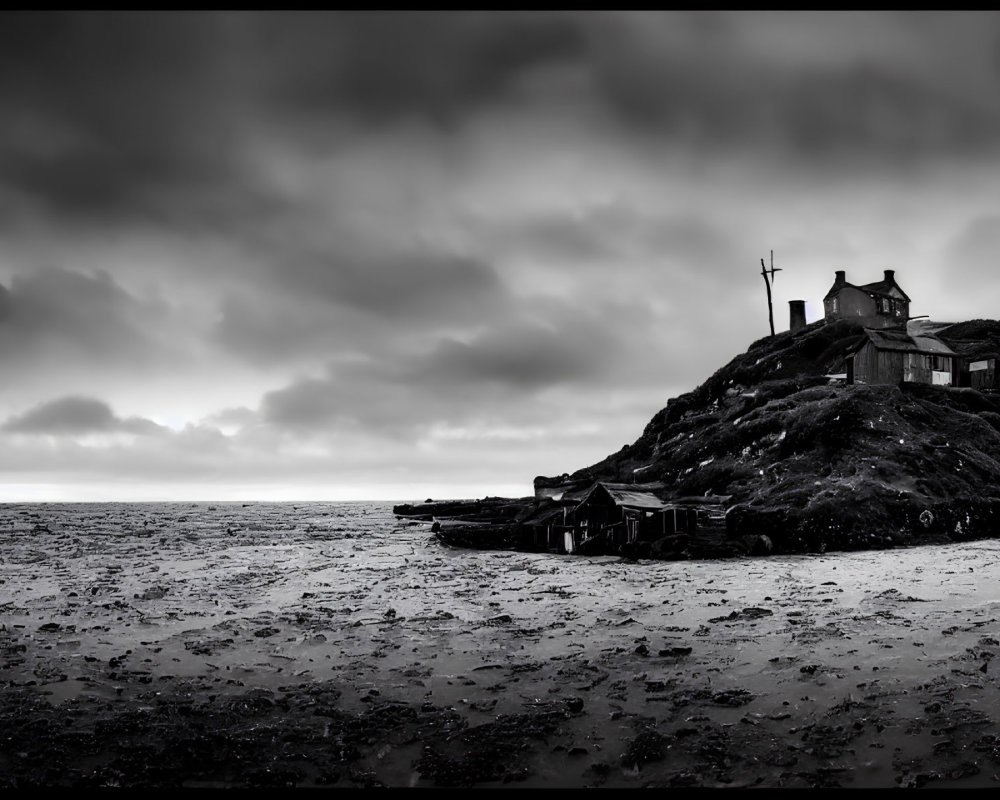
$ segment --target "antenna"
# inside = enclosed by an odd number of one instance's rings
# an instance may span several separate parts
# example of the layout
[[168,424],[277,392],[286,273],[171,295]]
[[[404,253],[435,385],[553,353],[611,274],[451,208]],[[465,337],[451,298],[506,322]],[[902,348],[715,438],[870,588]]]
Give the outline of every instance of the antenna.
[[773,316],[773,311],[771,291],[771,285],[775,278],[775,273],[783,270],[780,268],[775,268],[773,264],[773,248],[770,252],[771,261],[770,274],[770,281],[768,277],[768,270],[762,257],[761,264],[762,269],[761,274],[764,279],[767,293],[769,320],[771,336],[775,335]]

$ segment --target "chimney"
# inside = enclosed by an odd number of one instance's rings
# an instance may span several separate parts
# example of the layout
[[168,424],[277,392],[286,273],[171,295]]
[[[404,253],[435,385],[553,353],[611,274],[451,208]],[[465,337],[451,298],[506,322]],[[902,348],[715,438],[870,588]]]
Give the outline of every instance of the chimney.
[[884,269],[884,282],[894,282],[894,270],[888,269]]
[[806,327],[805,300],[789,300],[790,312],[790,331],[795,332]]
[[835,273],[835,283],[842,283],[846,282],[846,274],[844,270],[837,270]]

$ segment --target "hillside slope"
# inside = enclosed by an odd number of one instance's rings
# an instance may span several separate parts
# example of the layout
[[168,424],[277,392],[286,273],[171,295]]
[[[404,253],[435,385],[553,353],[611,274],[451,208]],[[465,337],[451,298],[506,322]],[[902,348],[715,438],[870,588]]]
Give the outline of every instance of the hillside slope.
[[[845,322],[813,324],[795,333],[787,332],[759,340],[691,392],[668,401],[633,444],[587,468],[553,478],[536,477],[535,488],[586,485],[594,481],[635,482],[663,481],[674,496],[729,495],[727,526],[730,536],[768,535],[777,553],[872,548],[918,542],[990,537],[1000,533],[1000,399],[974,390],[916,384],[877,386],[837,384],[828,376],[844,372],[844,354],[864,336],[860,328]],[[1000,323],[979,320],[939,330],[942,339],[951,331],[956,342],[973,336],[999,342]]]

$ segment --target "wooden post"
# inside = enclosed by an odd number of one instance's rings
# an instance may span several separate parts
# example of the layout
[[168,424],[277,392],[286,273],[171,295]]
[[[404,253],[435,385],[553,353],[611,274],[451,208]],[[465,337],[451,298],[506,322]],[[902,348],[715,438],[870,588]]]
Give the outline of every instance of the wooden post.
[[770,328],[771,336],[775,335],[771,289],[771,282],[774,278],[774,273],[782,269],[775,269],[773,265],[773,250],[771,250],[771,266],[770,271],[771,281],[768,277],[768,271],[763,259],[761,259],[762,271],[761,273],[765,281],[767,296]]

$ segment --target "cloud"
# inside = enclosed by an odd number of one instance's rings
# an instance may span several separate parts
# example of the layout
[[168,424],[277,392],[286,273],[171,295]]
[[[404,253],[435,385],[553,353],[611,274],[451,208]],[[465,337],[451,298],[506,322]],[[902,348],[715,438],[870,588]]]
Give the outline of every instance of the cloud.
[[226,63],[225,48],[230,21],[225,15],[169,12],[18,12],[6,14],[0,35],[0,87],[6,99],[0,117],[4,133],[0,135],[0,176],[45,211],[83,220],[138,219],[171,211],[171,195],[182,188],[186,202],[193,203],[219,181],[237,182],[234,137],[238,120],[230,115],[241,96]]
[[0,364],[36,364],[41,360],[61,366],[65,360],[82,358],[105,366],[116,363],[140,366],[154,353],[162,355],[167,349],[157,337],[168,322],[168,310],[159,304],[142,300],[128,292],[106,271],[89,274],[67,269],[44,269],[35,273],[14,276],[9,290],[0,286]]
[[[595,301],[594,308],[582,310],[564,301],[525,301],[504,324],[487,326],[464,340],[442,336],[421,351],[397,349],[378,358],[361,356],[329,363],[324,376],[298,379],[261,397],[260,418],[267,425],[316,437],[335,431],[365,430],[373,437],[382,435],[415,441],[436,426],[524,424],[533,427],[559,424],[567,414],[562,393],[602,386],[610,392],[624,380],[634,390],[663,381],[654,369],[636,369],[633,358],[623,358],[630,340],[642,342],[641,353],[655,363],[655,353],[667,364],[669,359],[655,337],[656,318],[636,312],[637,304],[626,307]],[[621,320],[620,325],[607,325],[607,317]]]
[[550,14],[401,12],[110,12],[10,12],[0,32],[0,87],[6,100],[0,112],[0,171],[11,205],[28,204],[38,213],[85,226],[115,222],[173,227],[239,227],[249,216],[276,214],[275,197],[259,181],[256,146],[267,139],[287,140],[298,148],[305,142],[343,143],[342,128],[353,139],[372,127],[391,126],[412,116],[442,130],[483,106],[502,101],[524,72],[578,52],[580,39],[573,19]]
[[396,123],[412,116],[446,128],[482,106],[505,101],[523,73],[554,62],[580,57],[584,41],[573,15],[530,12],[394,12],[333,12],[255,15],[246,21],[261,68],[257,74],[284,110],[308,116],[348,115],[370,125]]
[[811,163],[813,167],[861,170],[911,168],[915,160],[932,156],[954,157],[957,152],[996,153],[1000,116],[989,95],[998,89],[994,55],[1000,20],[980,15],[930,15],[919,13],[723,12],[603,14],[600,25],[589,26],[588,66],[595,94],[611,117],[620,120],[622,135],[642,136],[701,155],[750,153]]
[[443,340],[433,352],[419,362],[414,380],[459,387],[476,383],[505,386],[512,389],[529,391],[569,381],[579,381],[590,375],[604,372],[604,361],[612,350],[610,339],[602,336],[599,328],[591,328],[570,322],[557,328],[546,325],[546,318],[519,320],[517,324],[492,329],[469,343],[448,339]]
[[996,152],[998,135],[996,44],[1000,20],[985,14],[762,12],[344,12],[8,12],[0,35],[0,170],[8,211],[27,204],[37,213],[77,224],[128,223],[218,231],[282,213],[282,201],[268,184],[259,156],[274,141],[314,157],[349,149],[372,136],[394,137],[416,125],[434,140],[460,143],[474,120],[554,116],[599,130],[628,148],[639,142],[693,154],[767,154],[840,169],[910,166],[917,157]]
[[167,430],[150,420],[138,417],[123,419],[116,416],[107,402],[87,397],[69,396],[42,403],[23,413],[9,418],[0,428],[9,433],[55,435],[66,435],[121,432],[142,435],[157,435]]
[[989,314],[992,256],[997,250],[996,185],[999,18],[994,14],[730,12],[169,12],[9,13],[0,31],[0,224],[6,248],[0,274],[0,406],[2,468],[116,476],[318,476],[321,483],[400,474],[483,475],[502,463],[506,478],[585,467],[633,439],[668,398],[694,387],[769,328],[758,262],[773,247],[780,274],[773,290],[777,327],[786,325],[788,298],[818,303],[837,268],[862,278],[894,267],[919,313],[937,313],[947,292],[963,314],[972,302],[953,282],[979,285],[977,316]]
[[474,259],[415,251],[386,256],[381,254],[358,252],[322,252],[280,264],[279,279],[294,287],[294,291],[321,296],[334,303],[365,310],[380,316],[407,317],[445,314],[451,307],[459,310],[462,303],[478,303],[481,297],[498,293],[501,289],[495,270],[488,265]]
[[274,255],[264,276],[235,288],[223,288],[206,342],[249,363],[299,365],[341,356],[379,357],[386,352],[407,352],[446,331],[475,329],[512,315],[518,304],[494,267],[477,258],[431,253],[421,246],[386,255],[384,245],[374,244],[322,251],[301,242],[289,241],[285,243],[271,242],[266,251]]

